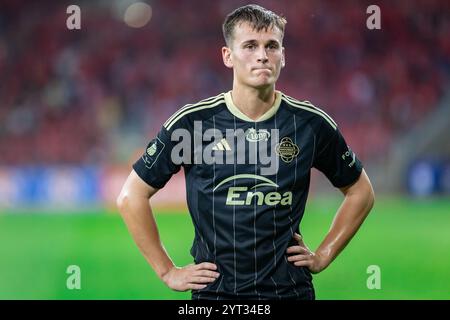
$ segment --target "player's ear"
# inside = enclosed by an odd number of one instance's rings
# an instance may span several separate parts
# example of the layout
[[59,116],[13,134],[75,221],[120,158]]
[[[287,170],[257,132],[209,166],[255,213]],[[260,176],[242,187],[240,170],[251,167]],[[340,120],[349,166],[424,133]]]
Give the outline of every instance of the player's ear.
[[281,67],[284,68],[285,66],[285,49],[286,48],[282,47],[282,51],[281,62]]
[[233,68],[233,65],[231,55],[231,49],[225,46],[223,47],[222,48],[222,54],[224,65],[229,68]]

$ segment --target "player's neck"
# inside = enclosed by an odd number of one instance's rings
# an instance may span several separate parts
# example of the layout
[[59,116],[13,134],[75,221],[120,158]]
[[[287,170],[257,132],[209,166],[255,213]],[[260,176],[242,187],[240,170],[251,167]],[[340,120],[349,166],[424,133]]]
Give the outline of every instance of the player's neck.
[[269,110],[273,105],[275,101],[275,87],[273,86],[263,89],[258,89],[234,85],[231,93],[234,105],[243,113],[250,118],[254,120],[257,120]]

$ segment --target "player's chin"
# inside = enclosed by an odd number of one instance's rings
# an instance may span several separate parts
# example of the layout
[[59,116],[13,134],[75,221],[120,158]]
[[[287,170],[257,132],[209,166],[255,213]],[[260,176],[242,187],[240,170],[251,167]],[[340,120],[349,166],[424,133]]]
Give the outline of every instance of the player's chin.
[[251,86],[257,89],[265,89],[270,87],[274,85],[275,84],[275,80],[271,78],[266,78],[268,79],[258,79],[258,80],[253,82]]

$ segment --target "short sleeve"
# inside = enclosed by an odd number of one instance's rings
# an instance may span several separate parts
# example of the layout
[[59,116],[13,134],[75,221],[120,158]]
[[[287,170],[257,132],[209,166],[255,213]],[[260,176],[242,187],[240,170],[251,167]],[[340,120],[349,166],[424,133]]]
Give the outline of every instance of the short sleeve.
[[180,169],[180,164],[175,164],[172,160],[171,155],[173,147],[173,143],[167,130],[163,127],[156,137],[148,143],[143,155],[133,164],[133,168],[138,175],[148,184],[153,187],[159,189],[163,188],[168,181],[169,181],[173,174],[177,173]]
[[313,166],[325,174],[325,175],[333,185],[338,188],[342,188],[353,184],[359,177],[363,168],[361,161],[357,158],[355,154],[347,144],[344,138],[338,128],[334,128],[325,123],[322,126],[317,135],[317,148]]

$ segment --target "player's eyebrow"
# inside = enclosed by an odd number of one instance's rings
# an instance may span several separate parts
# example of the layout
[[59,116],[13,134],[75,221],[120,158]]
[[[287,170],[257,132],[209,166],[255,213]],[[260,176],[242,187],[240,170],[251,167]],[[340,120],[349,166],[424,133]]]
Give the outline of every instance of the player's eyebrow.
[[[253,39],[249,39],[251,40],[247,40],[241,43],[242,46],[244,46],[248,44],[257,44],[257,40]],[[279,41],[274,39],[272,39],[268,40],[265,44],[266,45],[272,44],[276,44],[277,46],[281,46],[280,45]]]
[[241,43],[241,45],[252,44],[258,43],[257,42],[257,41],[253,39],[249,40],[247,40]]

